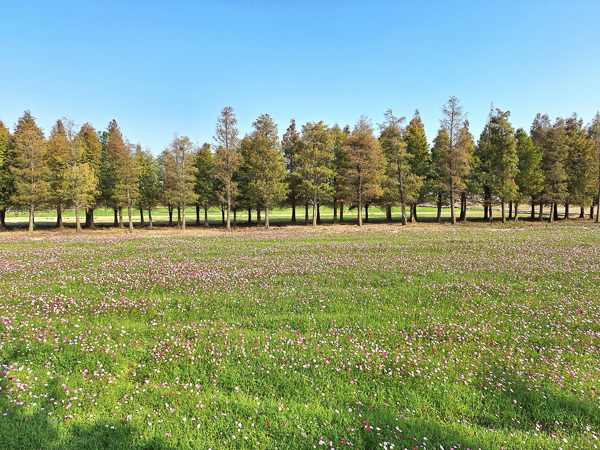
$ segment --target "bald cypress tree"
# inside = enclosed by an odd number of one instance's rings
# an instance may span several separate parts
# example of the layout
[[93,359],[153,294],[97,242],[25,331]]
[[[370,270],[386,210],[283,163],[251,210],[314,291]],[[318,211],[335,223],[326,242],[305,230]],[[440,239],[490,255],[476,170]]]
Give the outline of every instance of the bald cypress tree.
[[321,122],[309,122],[302,126],[302,132],[301,137],[302,141],[300,151],[296,154],[297,164],[297,171],[295,175],[299,181],[299,190],[302,196],[307,199],[307,204],[312,204],[313,215],[312,220],[312,225],[317,226],[317,208],[320,203],[332,196],[334,189],[330,182],[334,176],[333,162],[334,158],[333,138],[328,126]]
[[568,177],[566,165],[568,156],[567,133],[564,119],[557,118],[553,125],[547,115],[538,114],[534,120],[531,129],[531,136],[535,144],[539,146],[542,150],[542,157],[541,166],[544,177],[544,181],[542,193],[542,201],[550,205],[550,222],[554,222],[557,215],[556,209],[558,204],[564,202],[568,194]]
[[56,209],[56,228],[60,229],[64,229],[62,218],[62,213],[66,206],[67,200],[67,194],[64,176],[68,165],[71,144],[64,125],[63,120],[59,119],[53,127],[47,145],[47,156],[50,173],[49,181],[50,187],[49,203],[53,205]]
[[[86,123],[81,128],[77,136],[83,148],[82,163],[87,164],[98,184],[101,171],[102,157],[102,145],[95,130],[90,123]],[[94,197],[92,202],[90,202],[86,210],[86,218],[85,225],[91,229],[95,229],[94,216],[94,207],[98,204],[99,200],[100,192],[97,185],[94,191]]]
[[343,174],[351,191],[352,191],[357,209],[358,225],[363,226],[362,213],[362,208],[366,201],[373,200],[382,194],[382,184],[385,172],[385,159],[378,140],[374,137],[374,131],[370,121],[365,115],[360,117],[345,145],[346,160],[343,169]]
[[113,226],[123,227],[122,214],[116,199],[116,188],[118,181],[117,167],[121,154],[125,151],[123,137],[120,129],[116,121],[112,120],[109,124],[107,130],[101,133],[99,138],[102,146],[101,159],[101,164],[99,172],[99,202],[106,207],[114,209],[114,221]]
[[598,154],[596,150],[594,142],[587,132],[583,124],[583,120],[579,118],[576,114],[572,116],[565,121],[566,133],[566,138],[568,150],[566,165],[567,177],[567,187],[568,193],[565,205],[565,219],[569,219],[569,208],[570,204],[579,206],[581,210],[580,216],[583,217],[584,207],[591,205],[593,202],[595,185],[598,177]]
[[535,199],[539,194],[543,187],[543,174],[541,167],[542,154],[541,149],[534,144],[532,140],[522,128],[516,131],[515,137],[517,140],[517,155],[518,157],[517,170],[515,177],[515,181],[519,189],[515,207],[515,220],[518,220],[518,207],[520,202],[528,200],[531,202],[532,212],[531,218],[534,219],[534,207]]
[[197,196],[194,191],[195,174],[197,173],[197,169],[193,164],[193,158],[195,151],[192,141],[186,136],[176,136],[166,150],[164,162],[165,170],[172,180],[171,191],[171,198],[174,205],[177,206],[182,213],[182,217],[178,217],[178,227],[184,231],[186,228],[186,207],[196,202]]
[[449,139],[446,131],[442,126],[438,131],[433,143],[431,154],[432,163],[429,184],[433,196],[434,196],[437,206],[437,222],[441,222],[441,210],[445,201],[445,197],[449,190],[447,170],[448,166],[448,159],[450,151]]
[[343,175],[343,168],[346,163],[346,154],[344,147],[351,133],[350,127],[347,125],[342,128],[337,124],[330,128],[330,133],[332,138],[333,154],[333,158],[331,163],[332,173],[331,183],[332,189],[332,194],[331,194],[334,211],[333,222],[338,223],[338,206],[339,208],[339,221],[343,222],[344,205],[351,203],[352,199],[346,181],[347,181]]
[[143,211],[148,210],[148,224],[149,228],[153,228],[152,210],[159,204],[160,198],[160,168],[157,160],[148,149],[142,150],[141,145],[136,145],[135,155],[139,171],[138,186],[139,195],[137,200],[139,205],[141,220],[141,224],[144,225],[144,220]]
[[419,191],[422,185],[422,179],[412,172],[412,168],[411,161],[415,156],[407,151],[407,145],[403,137],[403,128],[402,124],[405,119],[394,116],[392,110],[388,110],[385,114],[386,121],[381,125],[382,132],[379,140],[386,159],[386,176],[389,181],[387,190],[390,191],[390,197],[400,204],[402,212],[402,224],[406,226],[407,220],[406,205],[415,203],[418,197]]
[[[195,172],[194,191],[197,197],[196,204],[204,209],[204,220],[203,225],[208,227],[208,210],[212,205],[216,204],[216,196],[215,192],[216,186],[214,172],[214,157],[211,151],[210,144],[204,143],[196,152],[193,160],[193,164],[197,171]],[[197,213],[197,225],[199,225],[199,218]]]
[[11,198],[14,194],[15,188],[13,175],[10,169],[14,155],[13,149],[11,145],[11,135],[9,130],[1,120],[0,122],[0,231],[6,230],[6,222],[5,224],[6,210],[12,205]]
[[269,218],[270,208],[284,200],[287,193],[287,187],[285,181],[286,174],[284,157],[280,147],[277,131],[277,126],[267,113],[259,116],[253,124],[254,131],[247,136],[249,146],[253,147],[248,160],[248,167],[250,178],[248,188],[255,193],[259,201],[265,208],[265,228],[269,229]]
[[285,161],[285,167],[287,171],[286,179],[288,186],[288,198],[292,211],[291,224],[297,224],[296,212],[296,208],[299,197],[299,181],[296,175],[297,171],[297,160],[296,156],[299,152],[301,143],[300,134],[296,128],[296,124],[295,119],[291,119],[290,124],[283,136],[281,145]]
[[429,178],[431,167],[431,158],[423,124],[418,110],[416,110],[414,116],[411,120],[406,128],[404,135],[404,141],[406,144],[406,152],[413,156],[409,160],[411,173],[421,180],[421,185],[416,199],[410,204],[410,222],[417,222],[416,207],[418,203],[424,200],[428,192],[427,186],[425,180]]
[[[600,112],[597,112],[594,118],[587,128],[588,134],[593,142],[598,161],[599,161],[599,173],[600,171]],[[600,220],[600,172],[596,182],[596,208],[597,206],[595,221],[598,224]]]
[[132,210],[139,196],[139,187],[138,183],[140,171],[135,154],[135,145],[128,142],[122,142],[117,146],[116,151],[115,185],[114,194],[114,200],[120,212],[120,227],[123,227],[122,209],[127,207],[128,217],[128,228],[130,233],[133,232]]
[[87,210],[94,204],[97,193],[98,180],[94,170],[87,161],[86,152],[87,150],[86,143],[81,134],[74,135],[74,128],[72,122],[68,122],[67,133],[69,148],[68,155],[65,162],[65,167],[61,183],[62,193],[61,195],[67,205],[74,208],[75,212],[76,226],[76,233],[81,231],[80,209]]
[[488,136],[487,145],[489,145],[490,165],[489,184],[493,193],[500,201],[502,213],[502,222],[506,223],[506,213],[505,208],[506,202],[516,200],[518,191],[514,178],[516,174],[518,161],[517,148],[517,141],[514,135],[514,130],[508,120],[510,112],[506,112],[496,109],[492,114],[488,126]]
[[237,125],[237,121],[232,107],[224,107],[218,119],[214,138],[216,142],[215,163],[215,175],[223,189],[220,193],[221,201],[226,204],[227,217],[226,228],[229,232],[231,228],[231,209],[237,194],[237,182],[235,177],[242,163],[238,150],[239,142]]
[[443,170],[439,166],[439,174],[444,178],[444,183],[447,187],[450,202],[451,218],[452,225],[456,223],[455,213],[454,209],[456,196],[466,189],[465,178],[469,172],[470,166],[470,161],[468,141],[465,137],[465,131],[468,131],[468,121],[465,129],[466,114],[465,114],[458,98],[453,95],[443,107],[443,116],[440,122],[446,133],[448,140],[448,146],[446,151],[446,155],[443,156],[446,166]]
[[34,118],[29,111],[25,111],[24,115],[18,120],[12,140],[15,152],[15,158],[11,167],[15,182],[15,193],[12,198],[15,203],[29,212],[29,232],[33,232],[35,211],[43,205],[47,204],[50,188],[47,178],[49,170],[46,152],[46,143],[43,132],[37,125]]

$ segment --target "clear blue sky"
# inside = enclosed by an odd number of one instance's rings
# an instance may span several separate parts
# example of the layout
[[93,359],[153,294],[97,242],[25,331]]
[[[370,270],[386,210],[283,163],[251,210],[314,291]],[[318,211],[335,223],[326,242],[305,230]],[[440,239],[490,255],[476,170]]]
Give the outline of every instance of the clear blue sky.
[[452,94],[460,98],[469,116],[472,132],[478,139],[492,102],[498,108],[511,111],[512,125],[528,129],[537,112],[547,113],[553,118],[578,113],[587,123],[600,108],[600,1],[363,1],[204,1],[3,1],[0,13],[0,120],[12,127],[24,110],[29,108],[47,134],[56,119],[66,115],[79,124],[89,122],[97,129],[104,129],[114,117],[128,139],[150,147],[155,154],[161,151],[177,132],[200,143],[212,140],[216,118],[224,106],[232,105],[237,115],[241,134],[250,131],[253,120],[261,113],[269,113],[279,125],[280,136],[294,116],[299,123],[322,120],[330,124],[353,124],[362,113],[369,115],[375,123],[381,122],[386,108],[409,118],[419,108],[430,140],[439,126],[440,107]]

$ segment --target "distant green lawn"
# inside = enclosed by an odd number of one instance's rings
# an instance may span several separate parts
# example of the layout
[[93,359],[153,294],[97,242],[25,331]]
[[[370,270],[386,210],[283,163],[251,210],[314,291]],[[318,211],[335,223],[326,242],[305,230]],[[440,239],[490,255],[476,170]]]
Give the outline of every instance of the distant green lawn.
[[[290,221],[292,214],[291,208],[277,208],[270,211],[270,221],[274,224],[281,224]],[[49,210],[35,212],[36,225],[47,226],[55,225],[57,211]],[[112,209],[101,208],[94,211],[95,222],[99,224],[112,224],[114,219],[114,213]],[[6,216],[8,225],[25,226],[28,222],[28,213],[22,213],[9,212]],[[152,211],[153,221],[156,225],[164,225],[168,223],[168,208],[158,208]],[[369,219],[378,222],[385,222],[385,211],[377,207],[369,207]],[[220,208],[212,208],[208,210],[209,224],[214,225],[221,224],[222,214]],[[417,210],[417,217],[422,214],[424,218],[435,218],[438,209],[434,207],[420,206]],[[64,225],[75,225],[75,210],[67,210],[62,213]],[[333,209],[329,207],[321,207],[321,218],[325,223],[333,221]],[[353,222],[357,220],[357,213],[356,209],[349,210],[345,207],[344,214],[344,221]],[[196,208],[186,208],[186,224],[194,224],[196,219]],[[240,224],[246,223],[248,216],[247,210],[238,210],[237,219]],[[296,215],[297,221],[302,223],[305,219],[305,207],[296,208]],[[469,217],[483,217],[483,210],[471,207],[468,211]],[[135,226],[140,224],[140,210],[132,210],[132,216]],[[392,208],[393,220],[401,221],[401,208]],[[442,209],[442,216],[445,220],[450,217],[450,209],[446,207]],[[80,221],[85,222],[85,211],[80,211]],[[204,221],[204,209],[200,210],[200,221]],[[256,223],[256,211],[252,210],[252,220]],[[144,210],[144,220],[148,222],[148,213]],[[309,208],[309,220],[312,220],[312,208]],[[123,211],[123,218],[127,222],[127,211]],[[177,211],[174,211],[173,220],[177,222]],[[261,213],[261,218],[264,223],[264,209]],[[367,215],[363,210],[363,221]],[[459,209],[456,209],[456,215],[460,213]],[[410,216],[408,208],[406,216]]]

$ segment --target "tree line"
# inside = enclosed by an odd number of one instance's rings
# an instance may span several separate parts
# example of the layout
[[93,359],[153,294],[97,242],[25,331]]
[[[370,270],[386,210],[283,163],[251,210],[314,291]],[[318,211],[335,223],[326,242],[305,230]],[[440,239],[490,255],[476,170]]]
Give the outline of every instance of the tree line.
[[[430,147],[418,110],[409,122],[387,110],[384,121],[376,127],[363,115],[353,127],[309,122],[298,128],[294,118],[280,140],[277,125],[267,113],[257,117],[251,132],[240,138],[234,109],[226,106],[218,117],[212,144],[195,145],[187,136],[176,136],[158,157],[126,139],[114,119],[104,131],[97,131],[88,122],[79,128],[69,119],[58,119],[47,138],[28,110],[19,119],[12,132],[0,121],[0,230],[6,230],[6,211],[26,211],[29,215],[29,232],[34,230],[36,211],[56,209],[58,229],[63,227],[62,214],[66,209],[75,209],[77,232],[83,227],[94,228],[94,208],[103,207],[114,210],[114,226],[125,227],[124,212],[129,230],[133,229],[132,210],[139,210],[142,225],[153,226],[152,213],[159,205],[168,208],[171,227],[176,217],[177,226],[186,229],[186,207],[196,207],[196,225],[208,225],[208,208],[219,207],[227,230],[237,224],[238,214],[247,211],[249,224],[255,210],[257,223],[268,227],[271,208],[284,205],[292,207],[291,224],[299,223],[298,210],[304,209],[304,222],[316,226],[320,221],[320,205],[333,206],[333,223],[344,220],[344,211],[355,211],[359,227],[367,219],[370,205],[385,209],[387,221],[392,221],[392,207],[401,207],[401,223],[417,222],[417,204],[436,203],[439,222],[443,206],[450,206],[451,222],[466,221],[467,203],[482,203],[485,220],[492,220],[492,206],[501,205],[501,220],[519,220],[519,205],[530,204],[530,219],[541,218],[547,206],[551,223],[559,217],[557,205],[564,205],[564,217],[568,219],[571,207],[579,207],[581,218],[589,206],[589,218],[600,218],[594,207],[600,204],[600,113],[587,125],[576,115],[551,121],[547,115],[537,114],[529,131],[510,125],[510,112],[493,108],[476,144],[465,112],[457,97],[452,97],[443,105],[441,124]],[[79,211],[86,211],[83,226]]]

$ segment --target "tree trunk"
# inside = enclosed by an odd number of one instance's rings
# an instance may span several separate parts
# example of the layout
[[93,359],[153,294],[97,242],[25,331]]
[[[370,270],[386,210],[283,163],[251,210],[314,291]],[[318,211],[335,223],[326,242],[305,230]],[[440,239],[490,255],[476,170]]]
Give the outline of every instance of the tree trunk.
[[506,223],[505,205],[505,199],[503,198],[501,198],[501,209],[502,219],[502,223]]
[[33,233],[34,229],[34,206],[32,205],[30,205],[29,212],[29,225],[28,229],[29,233]]
[[513,203],[511,200],[509,203],[509,212],[508,219],[509,221],[513,219]]
[[411,223],[416,223],[418,222],[417,211],[417,204],[415,203],[414,202],[411,206]]
[[309,205],[308,201],[306,201],[305,206],[305,225],[308,225],[309,223]]
[[361,227],[363,226],[362,213],[362,199],[360,195],[358,197],[358,220],[358,226]]
[[519,203],[517,202],[515,202],[514,207],[514,221],[518,221],[518,211]]
[[590,206],[589,215],[590,220],[593,220],[594,218],[594,206],[593,204]]
[[296,214],[296,202],[295,195],[294,195],[291,200],[292,213],[291,222],[289,222],[293,225],[295,225],[297,223]]
[[145,226],[145,223],[143,209],[140,205],[140,226]]
[[236,229],[237,225],[237,208],[234,208],[233,211],[233,225]]
[[86,212],[86,219],[85,226],[90,229],[94,230],[96,227],[94,221],[94,208],[89,208]]
[[539,207],[539,215],[538,220],[540,220],[541,221],[543,217],[543,209],[544,205],[543,202],[540,202]]
[[580,213],[579,218],[583,219],[584,217],[585,219],[585,213],[584,206],[581,206],[580,209]]
[[55,227],[59,230],[64,230],[65,226],[64,228],[62,217],[62,210],[61,206],[58,206],[57,209],[57,218]]
[[252,225],[252,209],[250,208],[248,208],[248,222],[247,220],[248,226],[250,226]]
[[204,226],[207,227],[209,226],[208,217],[208,208],[206,207],[204,207]]
[[152,216],[151,209],[148,209],[148,213],[149,229],[152,229],[153,227],[153,221]]
[[118,213],[118,208],[113,208],[114,216],[114,218],[113,227],[117,227],[119,226]]
[[386,205],[386,211],[385,209],[386,219],[386,223],[391,223],[391,207],[390,205]]
[[558,214],[558,203],[554,203],[554,219],[555,221],[559,219]]
[[532,198],[531,207],[531,212],[530,219],[533,220],[535,219],[535,202]]
[[179,205],[177,208],[177,225],[180,230],[181,228],[181,208]]
[[567,220],[570,218],[569,203],[565,203],[565,206],[564,219]]
[[364,205],[365,211],[365,218],[364,223],[369,223],[369,211],[368,213],[369,207],[369,203],[365,203],[365,207]]
[[404,203],[403,202],[401,206],[402,214],[402,225],[406,225],[407,224],[407,220],[406,207]]
[[6,212],[6,208],[2,208],[1,210],[0,208],[0,231],[5,231],[7,230],[5,220]]
[[313,209],[312,222],[312,226],[315,227],[316,227],[317,223],[317,203],[316,198],[313,202]]
[[321,224],[320,207],[320,202],[318,202],[317,205],[317,224]]
[[182,231],[185,231],[186,229],[186,206],[184,203],[182,210],[182,218],[181,227]]
[[438,194],[437,207],[437,216],[436,221],[439,223],[441,223],[441,219],[442,201],[442,195],[440,194]]
[[230,219],[231,211],[231,193],[228,189],[227,196],[227,215],[226,230],[229,231],[231,230],[231,223]]
[[173,208],[170,206],[168,206],[169,221],[168,226],[171,227],[173,226]]
[[266,203],[265,208],[265,229],[269,229],[269,205],[270,204]]
[[132,233],[134,228],[133,227],[132,213],[132,209],[130,205],[128,207],[128,224],[129,232]]
[[76,206],[75,210],[76,224],[76,233],[80,233],[82,230],[80,220],[79,210]]
[[556,206],[556,203],[552,202],[550,204],[550,218],[549,222],[552,223],[554,222],[554,210]]
[[261,210],[259,205],[257,205],[257,225],[259,228],[262,224]]
[[222,217],[222,221],[221,225],[225,225],[225,208],[226,207],[222,206],[219,208],[221,209]]
[[461,210],[459,220],[460,222],[466,221],[466,192],[461,192]]
[[333,224],[337,224],[337,199],[334,199],[333,202]]
[[344,204],[342,201],[340,204],[340,223],[343,223],[344,219],[343,216],[344,208]]
[[119,216],[119,228],[124,228],[123,218],[123,214],[122,207],[120,207],[118,208]]
[[486,221],[489,219],[488,214],[487,201],[487,199],[484,193],[483,207],[484,209],[484,215],[483,220]]
[[451,189],[450,194],[450,203],[451,217],[451,221],[452,225],[455,225],[456,223],[455,210],[454,212],[455,200],[454,193],[453,189]]
[[198,205],[196,205],[196,222],[195,226],[199,227],[200,225],[200,206]]
[[600,187],[599,189],[596,204],[596,210],[595,223],[599,223],[600,217]]

